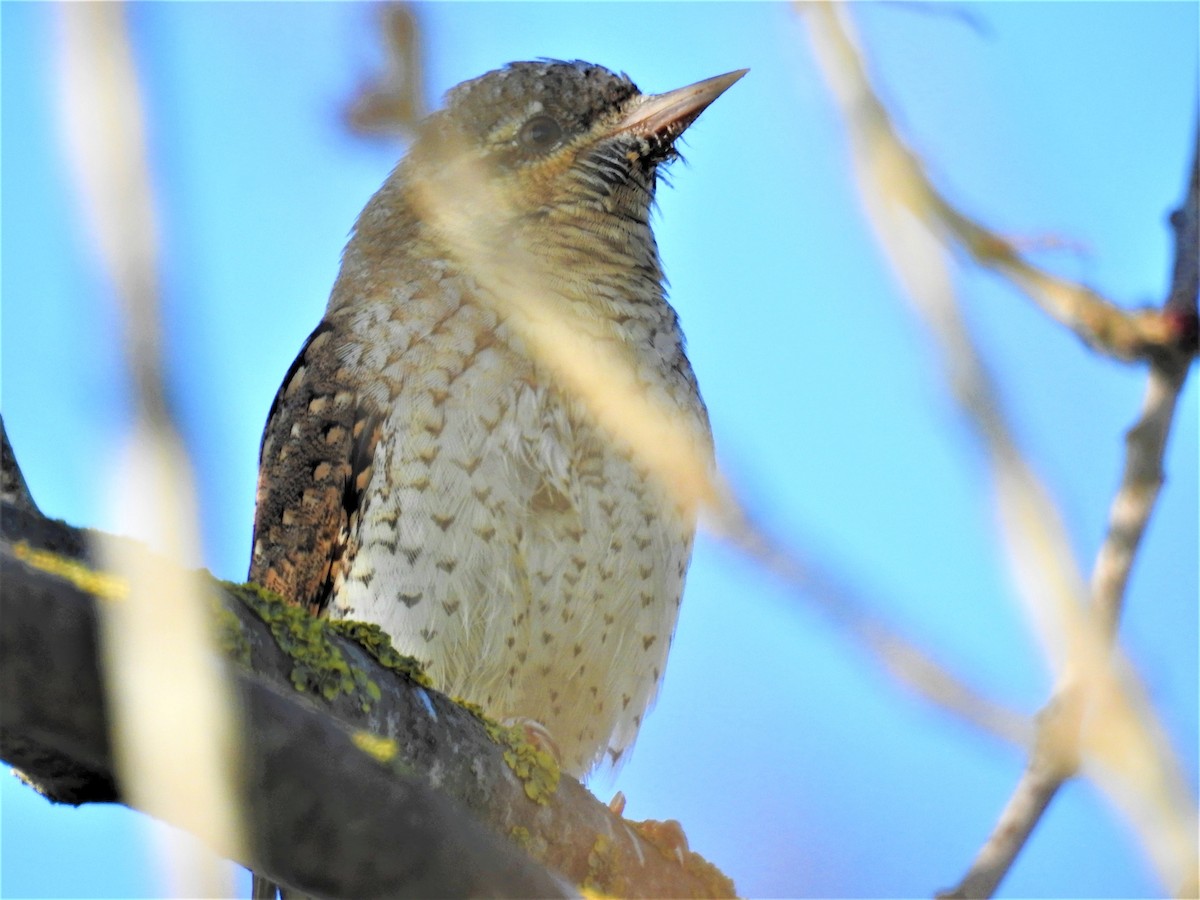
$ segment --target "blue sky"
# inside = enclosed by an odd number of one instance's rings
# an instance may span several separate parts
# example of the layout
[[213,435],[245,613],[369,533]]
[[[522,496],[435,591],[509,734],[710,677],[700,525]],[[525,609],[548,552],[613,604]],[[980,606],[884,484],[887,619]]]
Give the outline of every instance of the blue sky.
[[[802,22],[783,4],[456,4],[420,6],[427,44],[427,98],[511,59],[582,58],[627,71],[645,91],[661,91],[739,67],[752,70],[696,123],[660,200],[655,230],[726,469],[759,521],[790,544],[844,569],[884,615],[995,696],[1032,713],[1049,693],[1049,676],[1021,615],[998,542],[982,458],[954,415],[929,339],[911,318],[861,216],[840,124],[818,74]],[[340,106],[381,59],[370,6],[354,4],[193,4],[135,5],[129,19],[146,95],[163,242],[170,384],[197,470],[203,506],[204,563],[222,578],[245,576],[259,437],[277,383],[322,310],[350,224],[403,148],[347,135],[338,122]],[[694,847],[731,874],[744,896],[925,896],[956,881],[984,838],[1023,766],[1020,754],[935,711],[894,684],[838,630],[726,547],[705,538],[698,546],[663,692],[625,769],[594,784],[601,797],[622,788],[631,818],[679,818]],[[1069,237],[1082,250],[1039,254],[1039,261],[1130,306],[1161,303],[1169,276],[1170,242],[1164,216],[1179,200],[1196,117],[1197,5],[1188,3],[970,4],[984,31],[910,5],[854,8],[885,98],[949,195],[1006,235]],[[2,269],[2,414],[35,498],[47,513],[80,525],[115,528],[103,483],[129,415],[112,299],[90,253],[64,167],[55,118],[53,6],[2,5]],[[1145,373],[1095,356],[991,276],[963,271],[957,285],[1020,442],[1060,503],[1077,555],[1090,567],[1122,465],[1123,433],[1137,414]],[[1194,379],[1185,392],[1167,461],[1168,480],[1133,579],[1122,637],[1184,762],[1195,797],[1198,729],[1197,397]],[[4,896],[151,897],[160,891],[140,816],[119,808],[58,809],[7,777],[0,779],[0,891]],[[1064,790],[1002,890],[1006,896],[1139,896],[1161,892],[1128,827],[1089,784]]]

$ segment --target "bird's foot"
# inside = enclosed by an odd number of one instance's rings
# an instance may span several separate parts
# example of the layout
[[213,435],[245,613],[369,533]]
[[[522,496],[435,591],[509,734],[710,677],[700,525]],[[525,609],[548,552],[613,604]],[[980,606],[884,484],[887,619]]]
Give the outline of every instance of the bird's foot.
[[654,820],[647,820],[641,822],[633,823],[633,828],[644,838],[655,845],[667,856],[677,859],[680,863],[684,863],[689,853],[688,841],[680,823],[675,820],[658,821]]

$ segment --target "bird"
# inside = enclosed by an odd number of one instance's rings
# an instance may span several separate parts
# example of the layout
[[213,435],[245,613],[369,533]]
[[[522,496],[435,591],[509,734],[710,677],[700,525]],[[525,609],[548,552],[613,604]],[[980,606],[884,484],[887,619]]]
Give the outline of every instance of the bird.
[[[602,763],[616,764],[630,748],[662,680],[691,554],[701,492],[687,487],[715,464],[711,428],[665,281],[650,221],[660,169],[679,155],[675,143],[701,112],[745,73],[743,69],[660,94],[643,94],[628,76],[584,61],[516,61],[450,89],[443,106],[420,123],[407,153],[356,219],[325,313],[288,370],[269,410],[261,444],[249,580],[314,613],[378,624],[398,650],[421,661],[437,689],[479,705],[489,717],[539,728],[564,771],[582,779]],[[620,417],[627,406],[660,432],[650,439],[625,434]]]

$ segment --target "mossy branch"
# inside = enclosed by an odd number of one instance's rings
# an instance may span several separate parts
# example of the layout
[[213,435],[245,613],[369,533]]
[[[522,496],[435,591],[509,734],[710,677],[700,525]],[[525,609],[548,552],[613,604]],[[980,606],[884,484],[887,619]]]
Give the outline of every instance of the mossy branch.
[[[629,896],[731,896],[733,884],[694,853],[665,853],[569,777],[545,770],[545,762],[505,729],[490,728],[475,713],[429,687],[418,667],[395,652],[377,628],[316,620],[259,589],[210,581],[215,617],[244,722],[242,778],[246,818],[253,835],[252,859],[238,860],[287,885],[327,896],[562,896],[580,883]],[[100,604],[119,601],[119,586],[97,575],[87,533],[41,516],[36,509],[0,506],[0,575],[4,582],[0,613],[0,755],[53,802],[122,802],[113,771],[95,632]],[[595,866],[598,842],[605,846],[603,872]]]

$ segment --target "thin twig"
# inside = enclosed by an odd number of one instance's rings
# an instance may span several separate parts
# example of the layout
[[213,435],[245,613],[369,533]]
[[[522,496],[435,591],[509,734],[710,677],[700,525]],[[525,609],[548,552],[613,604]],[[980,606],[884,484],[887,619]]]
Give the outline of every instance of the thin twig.
[[[1151,363],[1141,414],[1126,436],[1126,459],[1122,479],[1110,508],[1109,527],[1094,564],[1091,582],[1091,604],[1103,641],[1114,643],[1131,570],[1163,482],[1163,460],[1178,399],[1195,349],[1160,356]],[[1055,793],[1076,768],[1035,753],[993,831],[959,885],[942,897],[990,897],[1011,867],[1023,845]],[[1174,874],[1168,883],[1176,897],[1197,896],[1196,811],[1187,801],[1186,779],[1172,767],[1147,776],[1156,782],[1153,790],[1125,792],[1127,813],[1142,822],[1143,833],[1158,833],[1149,845],[1162,871]],[[1174,277],[1163,311],[1183,322],[1195,322],[1197,297],[1197,261],[1196,223],[1200,216],[1200,192],[1198,188],[1200,129],[1185,201],[1172,218],[1176,233]],[[1043,735],[1062,731],[1068,721],[1074,726],[1066,731],[1073,745],[1079,741],[1079,685],[1072,682],[1061,684],[1038,720],[1040,744],[1052,745]],[[1090,743],[1098,755],[1114,756],[1123,750],[1106,735],[1096,735]]]
[[[886,164],[897,190],[907,192],[904,202],[930,224],[947,243],[966,252],[976,263],[1006,278],[1053,319],[1068,327],[1089,347],[1124,361],[1147,359],[1178,344],[1184,337],[1177,322],[1156,309],[1125,310],[1092,289],[1049,272],[1031,263],[1013,242],[985,226],[958,208],[932,183],[921,160],[898,137],[885,107],[869,86],[869,80],[860,56],[842,42],[827,48],[837,54],[839,68],[849,85],[861,85],[868,89],[853,92],[853,96],[844,98],[846,111],[861,126],[863,140],[887,146]],[[797,9],[815,21],[829,17],[823,3],[798,4]]]
[[[1130,668],[1111,645],[1130,565],[1161,481],[1161,458],[1177,393],[1191,357],[1196,307],[1127,315],[1094,293],[1029,266],[1009,244],[961,214],[932,186],[919,160],[904,144],[870,84],[844,9],[820,5],[808,8],[818,59],[849,125],[864,202],[894,269],[939,343],[948,378],[966,420],[986,449],[996,482],[996,500],[1014,574],[1058,675],[1054,697],[1039,716],[1037,738],[1027,769],[995,829],[965,880],[947,896],[988,896],[994,891],[1061,785],[1079,770],[1081,763],[1133,822],[1167,885],[1194,885],[1196,818],[1181,771]],[[964,246],[977,262],[1000,271],[1081,337],[1120,358],[1150,358],[1152,381],[1142,422],[1132,432],[1127,479],[1114,504],[1111,532],[1096,567],[1090,604],[1059,513],[1014,444],[990,379],[957,310],[945,245]],[[1191,220],[1185,210],[1176,228],[1186,234]]]
[[[758,526],[742,518],[722,526],[724,535],[754,562],[779,579],[795,595],[804,597],[813,608],[834,622],[841,632],[859,644],[892,678],[924,700],[985,733],[1018,747],[1028,747],[1034,738],[1031,718],[988,696],[970,684],[961,674],[953,672],[896,626],[884,619],[875,608],[879,602],[866,599],[842,574],[818,560],[804,559],[794,550],[781,547]],[[740,510],[726,510],[726,515],[745,516]]]
[[906,13],[937,17],[964,25],[981,38],[987,39],[994,36],[994,32],[988,22],[968,3],[943,2],[931,3],[920,0],[892,0],[892,2],[877,5],[880,10],[899,10]]

